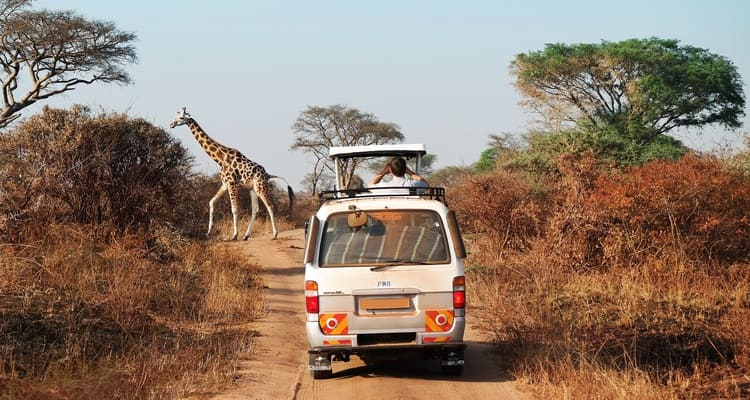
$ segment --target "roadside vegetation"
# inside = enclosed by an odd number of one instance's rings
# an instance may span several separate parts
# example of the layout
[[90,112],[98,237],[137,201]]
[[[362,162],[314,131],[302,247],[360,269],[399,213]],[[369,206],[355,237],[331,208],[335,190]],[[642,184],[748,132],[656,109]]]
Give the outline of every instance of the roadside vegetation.
[[[182,398],[207,393],[230,382],[239,359],[252,350],[253,331],[248,324],[262,312],[262,285],[258,267],[229,249],[204,242],[207,202],[218,186],[217,179],[190,173],[192,159],[178,142],[161,129],[124,115],[93,115],[84,107],[67,110],[47,109],[0,137],[1,187],[0,226],[0,398],[21,399]],[[228,215],[228,206],[221,203],[217,213]]]
[[230,252],[198,240],[204,232],[206,201],[217,189],[216,178],[191,174],[192,160],[185,149],[164,131],[143,120],[121,114],[93,115],[87,108],[75,106],[68,110],[46,109],[22,122],[21,112],[34,104],[93,82],[130,84],[128,65],[136,61],[135,34],[120,30],[114,23],[89,20],[75,12],[33,9],[33,0],[0,0],[0,19],[3,104],[0,108],[0,331],[0,399],[167,399],[194,396],[228,384],[239,356],[251,350],[253,333],[247,325],[263,308],[258,267]]
[[676,161],[657,161],[620,171],[588,154],[560,157],[556,176],[543,178],[499,169],[469,177],[463,184],[452,187],[448,196],[459,211],[470,250],[468,274],[471,290],[470,304],[488,318],[508,368],[541,398],[674,399],[720,398],[739,399],[750,395],[750,342],[746,333],[750,330],[750,202],[750,177],[723,160],[711,155],[688,155]]
[[745,102],[740,80],[730,62],[705,51],[669,41],[650,39],[588,45],[548,45],[545,50],[518,56],[512,67],[519,78],[517,84],[534,110],[555,123],[521,137],[495,134],[472,171],[459,171],[451,177],[448,197],[459,212],[470,254],[467,260],[471,307],[487,320],[506,367],[538,398],[573,399],[747,399],[750,395],[750,187],[749,151],[736,149],[722,154],[699,154],[665,134],[674,128],[720,123],[730,128],[738,125]]

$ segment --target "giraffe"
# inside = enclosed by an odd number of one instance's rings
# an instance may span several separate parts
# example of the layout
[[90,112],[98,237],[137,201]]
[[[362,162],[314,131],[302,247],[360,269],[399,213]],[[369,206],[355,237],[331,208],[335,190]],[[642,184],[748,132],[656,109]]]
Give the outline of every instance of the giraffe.
[[257,212],[259,208],[258,201],[259,196],[270,216],[273,232],[273,239],[277,238],[278,232],[275,221],[273,206],[269,199],[273,188],[270,179],[280,178],[287,184],[290,206],[290,214],[294,198],[294,194],[291,187],[284,178],[268,174],[263,166],[250,160],[237,150],[220,144],[208,135],[183,107],[171,123],[169,128],[174,128],[181,125],[186,125],[204,150],[219,166],[222,185],[209,202],[209,219],[207,237],[211,233],[213,225],[213,214],[216,201],[228,191],[230,200],[233,219],[233,235],[230,240],[236,240],[238,235],[238,204],[240,187],[246,187],[250,189],[252,211],[250,221],[244,236],[242,240],[247,240],[251,233]]

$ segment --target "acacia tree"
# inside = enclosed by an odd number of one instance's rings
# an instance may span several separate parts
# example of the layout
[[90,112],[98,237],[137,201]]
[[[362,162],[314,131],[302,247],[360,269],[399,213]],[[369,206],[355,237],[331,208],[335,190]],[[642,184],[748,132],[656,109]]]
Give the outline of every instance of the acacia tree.
[[[293,126],[295,141],[291,148],[293,150],[301,150],[310,154],[315,159],[316,167],[314,172],[313,181],[321,174],[335,174],[333,162],[329,158],[329,151],[331,147],[396,143],[403,141],[404,137],[396,124],[379,121],[374,115],[340,105],[334,105],[327,107],[309,107],[300,114]],[[338,171],[343,180],[344,189],[349,187],[358,166],[368,161],[364,159],[356,159],[341,163]]]
[[566,128],[581,128],[590,132],[614,132],[642,143],[658,140],[661,136],[678,127],[701,127],[708,124],[719,124],[731,129],[741,126],[745,103],[741,77],[730,60],[702,49],[690,46],[680,46],[677,40],[650,38],[591,44],[548,44],[544,50],[517,55],[510,67],[511,73],[517,77],[515,85],[524,98],[522,105],[539,114],[546,125],[555,129]]
[[129,84],[131,80],[124,67],[137,60],[133,43],[136,38],[135,34],[118,30],[113,23],[87,20],[71,11],[29,10],[33,0],[0,0],[0,53],[2,104],[0,108],[0,129],[19,118],[21,110],[37,102],[58,94],[73,90],[83,84],[91,84],[97,81],[122,84]]

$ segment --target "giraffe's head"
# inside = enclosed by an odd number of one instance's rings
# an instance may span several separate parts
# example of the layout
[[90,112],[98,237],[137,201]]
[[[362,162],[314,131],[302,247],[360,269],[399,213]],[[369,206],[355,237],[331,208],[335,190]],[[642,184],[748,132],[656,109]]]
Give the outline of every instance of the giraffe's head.
[[170,125],[170,128],[174,128],[181,125],[187,124],[188,122],[191,118],[190,114],[186,111],[186,107],[183,107],[181,111],[179,111],[173,120]]

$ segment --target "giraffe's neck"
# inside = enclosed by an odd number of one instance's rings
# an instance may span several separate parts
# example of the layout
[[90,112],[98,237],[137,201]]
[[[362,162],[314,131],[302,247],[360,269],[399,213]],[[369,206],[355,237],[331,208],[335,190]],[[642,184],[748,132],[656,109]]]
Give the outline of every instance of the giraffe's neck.
[[216,162],[222,166],[226,162],[226,156],[229,152],[229,148],[217,142],[206,133],[194,119],[190,119],[188,125],[189,129],[196,139],[199,144],[210,157]]

